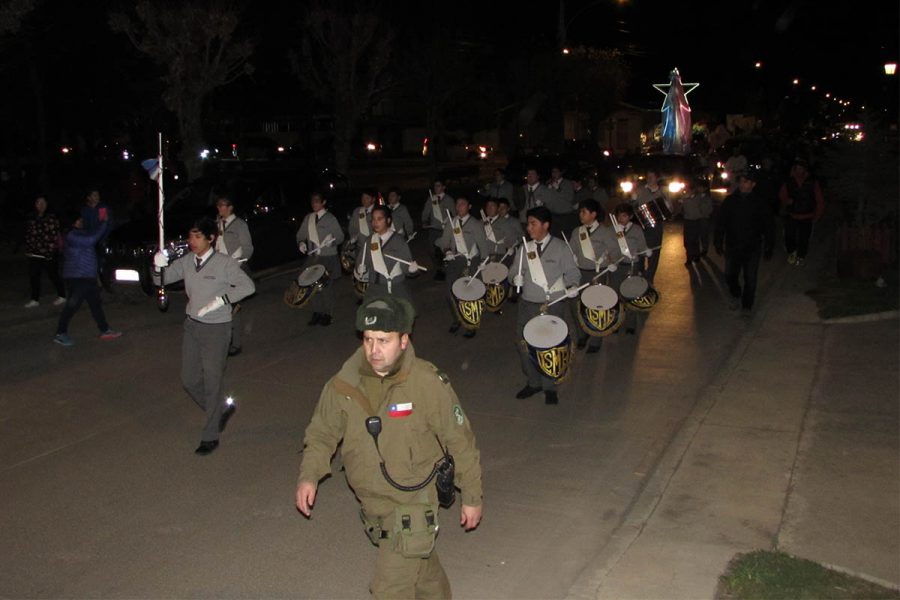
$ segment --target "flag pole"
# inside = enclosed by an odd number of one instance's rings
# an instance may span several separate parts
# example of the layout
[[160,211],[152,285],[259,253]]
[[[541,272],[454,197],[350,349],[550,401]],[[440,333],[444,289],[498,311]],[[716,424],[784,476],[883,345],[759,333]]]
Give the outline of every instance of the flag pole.
[[[164,218],[164,197],[163,156],[162,135],[160,131],[158,134],[158,171],[157,175],[158,193],[158,252],[165,253]],[[168,311],[169,301],[165,285],[165,267],[160,270],[160,284],[157,290],[157,307],[162,312]]]

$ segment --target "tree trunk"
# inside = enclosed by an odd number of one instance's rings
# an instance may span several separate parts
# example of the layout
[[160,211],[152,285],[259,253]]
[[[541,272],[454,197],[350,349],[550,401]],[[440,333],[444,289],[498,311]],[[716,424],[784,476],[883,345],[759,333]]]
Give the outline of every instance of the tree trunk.
[[47,119],[42,80],[31,44],[29,44],[31,50],[29,60],[29,77],[34,98],[34,106],[35,128],[37,136],[37,152],[39,163],[39,171],[38,180],[41,190],[49,190],[49,163],[47,133]]
[[182,105],[178,120],[182,143],[179,157],[183,164],[189,181],[193,181],[202,175],[203,166],[200,157],[204,139],[202,128],[201,108],[202,100],[198,99],[193,99]]
[[345,174],[349,174],[349,167],[352,144],[355,130],[355,121],[347,115],[338,113],[336,119],[334,133],[335,169],[339,172]]

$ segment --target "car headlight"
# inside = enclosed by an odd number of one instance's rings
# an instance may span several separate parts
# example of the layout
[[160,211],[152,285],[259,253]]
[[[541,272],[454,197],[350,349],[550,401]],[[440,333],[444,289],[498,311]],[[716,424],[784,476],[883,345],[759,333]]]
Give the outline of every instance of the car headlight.
[[672,194],[676,194],[681,192],[685,187],[684,183],[676,180],[669,183],[668,186],[668,191]]
[[620,188],[624,194],[629,194],[634,190],[634,185],[632,181],[628,180],[624,180],[619,183]]

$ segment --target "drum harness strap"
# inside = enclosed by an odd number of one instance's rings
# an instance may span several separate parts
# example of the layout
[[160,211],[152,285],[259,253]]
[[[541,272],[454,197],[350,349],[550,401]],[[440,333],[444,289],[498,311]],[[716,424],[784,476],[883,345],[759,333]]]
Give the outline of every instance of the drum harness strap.
[[447,214],[453,235],[455,248],[458,255],[462,255],[466,260],[466,269],[468,270],[472,260],[477,255],[477,245],[472,248],[468,248],[464,238],[462,230],[463,224],[460,217],[454,219],[448,210]]
[[361,235],[365,237],[369,237],[370,233],[369,225],[367,220],[367,216],[369,213],[367,209],[361,207],[359,211],[358,220],[359,218],[359,230]]
[[369,245],[374,271],[386,279],[388,294],[392,294],[392,279],[401,273],[400,264],[395,261],[393,269],[389,272],[386,265],[382,251],[382,241],[379,234],[375,233],[371,237]]
[[[537,242],[532,241],[527,243],[524,249],[528,263],[529,269],[529,275],[534,283],[543,289],[547,300],[549,301],[552,293],[560,292],[564,291],[563,281],[562,275],[554,282],[552,286],[549,285],[537,249]],[[546,242],[548,246],[552,239]]]

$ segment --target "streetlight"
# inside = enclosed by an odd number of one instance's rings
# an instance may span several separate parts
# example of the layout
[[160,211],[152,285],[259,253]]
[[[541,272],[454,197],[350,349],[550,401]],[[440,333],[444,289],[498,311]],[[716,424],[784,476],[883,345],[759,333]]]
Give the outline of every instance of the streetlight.
[[891,76],[896,74],[897,67],[897,63],[891,62],[884,64],[884,71],[886,75]]

